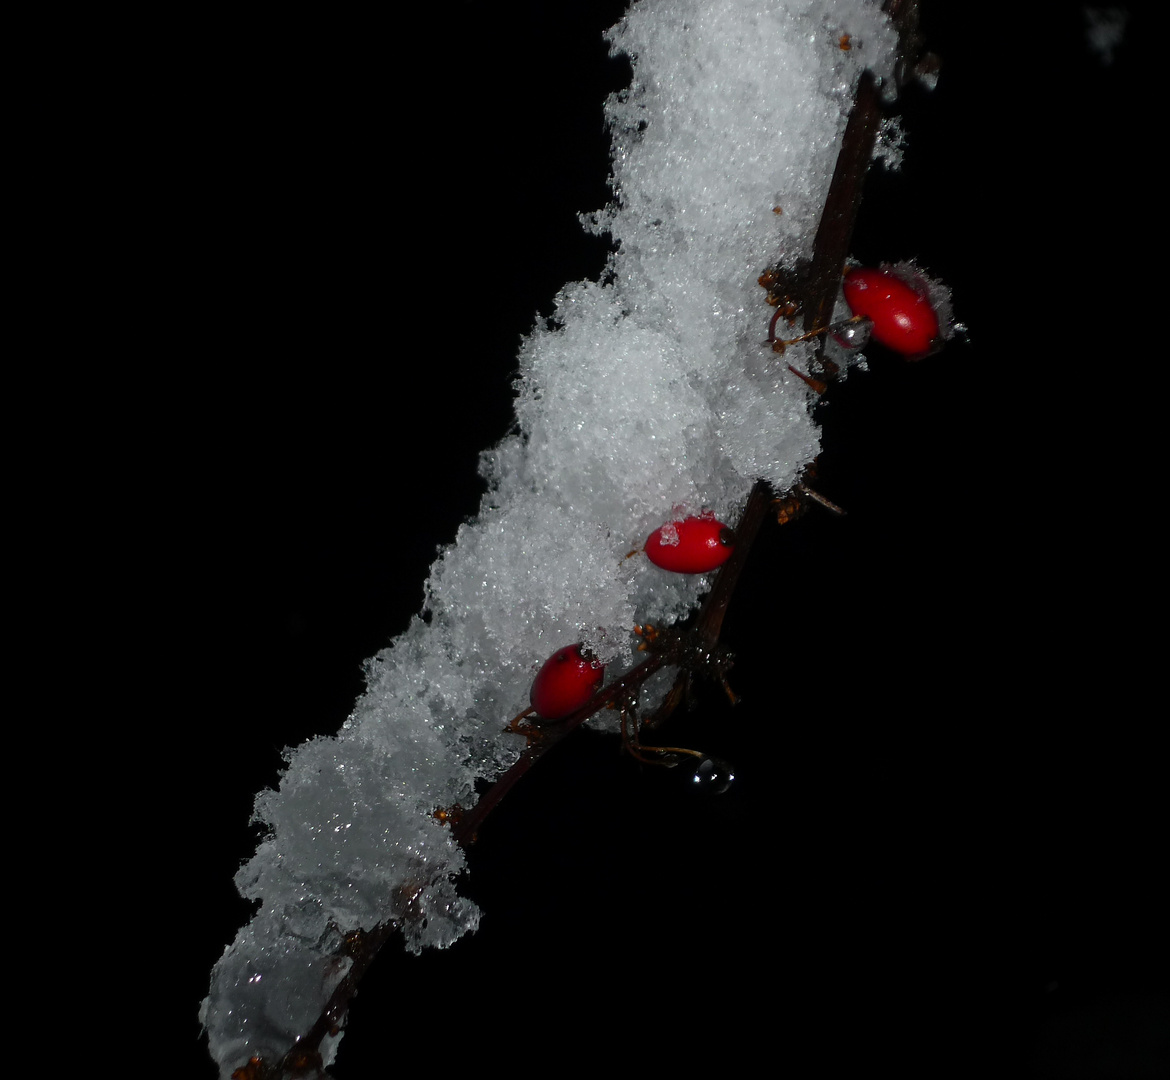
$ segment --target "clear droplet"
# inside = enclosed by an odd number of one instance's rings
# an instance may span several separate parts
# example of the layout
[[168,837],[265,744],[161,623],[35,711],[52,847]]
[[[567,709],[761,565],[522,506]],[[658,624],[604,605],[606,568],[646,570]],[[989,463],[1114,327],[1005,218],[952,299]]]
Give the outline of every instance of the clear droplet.
[[732,766],[727,762],[721,759],[712,757],[706,757],[696,766],[692,778],[692,787],[697,790],[701,790],[710,794],[721,794],[728,790],[734,779],[734,772]]
[[873,325],[871,320],[867,318],[847,320],[830,327],[830,333],[834,342],[846,350],[856,350],[862,348],[868,343]]

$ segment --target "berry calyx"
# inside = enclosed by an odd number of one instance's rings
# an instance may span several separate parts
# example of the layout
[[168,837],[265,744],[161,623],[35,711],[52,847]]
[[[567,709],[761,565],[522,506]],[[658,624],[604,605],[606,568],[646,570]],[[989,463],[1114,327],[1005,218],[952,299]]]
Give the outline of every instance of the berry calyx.
[[918,358],[930,352],[939,333],[938,317],[924,287],[897,275],[891,270],[860,267],[849,269],[844,278],[843,289],[846,301],[855,316],[864,316],[873,322],[872,336],[879,343],[909,358]]
[[735,536],[732,530],[708,513],[698,517],[690,516],[681,521],[670,522],[656,529],[647,540],[643,547],[652,563],[668,571],[690,574],[706,573],[719,567],[731,556],[735,545]]
[[559,649],[542,666],[531,687],[530,702],[537,714],[547,720],[562,719],[586,704],[602,681],[606,665],[582,653],[580,643]]

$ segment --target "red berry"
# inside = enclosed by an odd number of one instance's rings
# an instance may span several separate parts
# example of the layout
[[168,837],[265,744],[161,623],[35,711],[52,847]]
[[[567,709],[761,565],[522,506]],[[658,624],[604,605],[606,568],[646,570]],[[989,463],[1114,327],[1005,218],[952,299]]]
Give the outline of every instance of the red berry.
[[845,298],[854,315],[863,315],[873,322],[873,338],[892,350],[909,357],[917,357],[928,353],[939,332],[938,317],[924,288],[912,284],[888,270],[858,267],[847,271],[843,285]]
[[644,549],[653,564],[669,571],[693,574],[709,572],[722,565],[734,551],[735,537],[733,531],[708,513],[698,517],[688,517],[684,520],[667,523],[654,531],[647,540]]
[[537,714],[548,720],[560,719],[574,712],[588,702],[603,679],[605,665],[582,655],[580,643],[560,649],[548,659],[537,674],[530,691],[530,701]]

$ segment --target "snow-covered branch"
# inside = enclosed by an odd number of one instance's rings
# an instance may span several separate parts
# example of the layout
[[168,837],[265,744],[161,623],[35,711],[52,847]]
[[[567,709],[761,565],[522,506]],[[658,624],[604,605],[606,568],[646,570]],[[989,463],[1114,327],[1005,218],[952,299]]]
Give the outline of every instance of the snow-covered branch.
[[[791,370],[818,365],[819,338],[791,346],[782,364],[760,343],[769,314],[756,278],[776,264],[798,284],[808,329],[833,322],[862,177],[873,156],[881,94],[907,62],[894,24],[875,4],[856,1],[777,4],[764,13],[724,0],[712,3],[639,2],[610,37],[633,60],[634,84],[607,104],[614,142],[613,204],[587,218],[588,227],[613,236],[615,247],[605,280],[565,286],[550,324],[537,327],[521,349],[516,431],[483,457],[489,488],[479,514],[432,567],[423,616],[367,666],[368,689],[336,738],[315,738],[292,753],[279,789],[259,796],[255,816],[268,833],[237,879],[241,892],[262,905],[217,966],[202,1016],[225,1076],[254,1057],[253,1074],[267,1077],[292,1046],[306,1068],[331,1061],[352,988],[393,929],[402,929],[408,951],[447,946],[478,925],[479,910],[453,886],[465,863],[463,847],[498,796],[476,796],[484,780],[503,776],[499,794],[541,754],[501,728],[525,704],[534,672],[553,649],[581,640],[614,672],[629,671],[559,729],[564,732],[611,701],[655,711],[672,684],[658,669],[687,664],[687,633],[714,647],[733,586],[773,492],[790,492],[818,451],[808,388]],[[747,504],[735,554],[719,576],[671,574],[628,552],[664,521],[705,511],[736,521]],[[677,630],[640,667],[632,625],[649,622]],[[457,805],[469,809],[463,821],[446,829],[434,812]],[[890,5],[908,28],[913,5]]]

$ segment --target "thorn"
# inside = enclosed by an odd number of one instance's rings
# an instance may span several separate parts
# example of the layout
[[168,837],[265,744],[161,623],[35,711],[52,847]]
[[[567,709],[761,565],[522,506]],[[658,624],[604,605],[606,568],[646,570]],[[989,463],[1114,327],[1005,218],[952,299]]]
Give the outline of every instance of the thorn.
[[843,508],[824,497],[814,490],[801,483],[796,483],[796,489],[800,492],[820,505],[831,512],[839,516],[846,516],[847,512]]
[[732,690],[726,677],[721,673],[719,676],[720,683],[728,698],[731,705],[734,706],[738,704],[740,700],[739,696]]
[[795,368],[791,365],[787,365],[789,371],[805,382],[813,391],[819,395],[823,395],[827,389],[827,384],[822,381],[806,375]]

